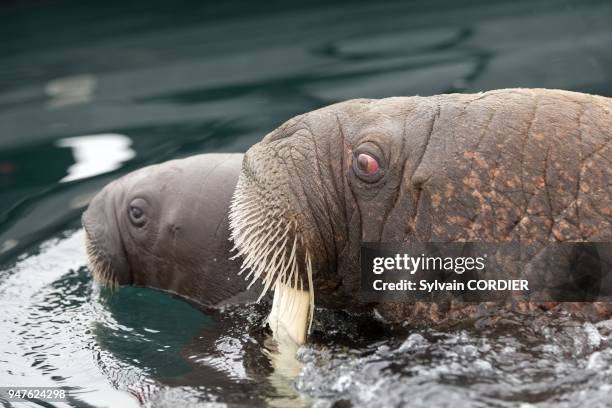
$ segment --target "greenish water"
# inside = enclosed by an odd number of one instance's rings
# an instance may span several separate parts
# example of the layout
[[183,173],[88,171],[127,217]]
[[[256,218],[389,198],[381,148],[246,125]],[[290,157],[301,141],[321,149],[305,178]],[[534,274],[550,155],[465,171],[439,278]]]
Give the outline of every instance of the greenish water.
[[86,266],[79,220],[87,200],[108,181],[144,165],[198,153],[243,151],[290,117],[347,98],[467,92],[517,86],[559,88],[612,96],[612,3],[603,1],[537,1],[364,1],[339,4],[319,1],[277,2],[143,2],[23,1],[0,5],[0,219],[0,385],[60,386],[70,390],[72,406],[165,406],[215,402],[246,405],[351,404],[372,406],[445,404],[514,406],[522,402],[549,405],[609,405],[612,379],[609,325],[591,326],[569,320],[533,327],[517,321],[496,331],[440,333],[425,331],[387,339],[378,326],[321,311],[313,344],[299,351],[299,361],[288,359],[260,325],[266,311],[256,308],[203,312],[172,296],[151,290],[126,288],[111,295],[93,285]]
[[180,357],[181,349],[202,331],[215,324],[209,316],[169,296],[164,296],[154,291],[137,288],[124,288],[119,296],[110,292],[105,298],[108,311],[115,324],[114,330],[109,331],[108,321],[96,322],[93,331],[100,348],[116,351],[116,357],[128,362],[143,363],[157,374],[164,377],[175,377],[192,371],[186,360]]

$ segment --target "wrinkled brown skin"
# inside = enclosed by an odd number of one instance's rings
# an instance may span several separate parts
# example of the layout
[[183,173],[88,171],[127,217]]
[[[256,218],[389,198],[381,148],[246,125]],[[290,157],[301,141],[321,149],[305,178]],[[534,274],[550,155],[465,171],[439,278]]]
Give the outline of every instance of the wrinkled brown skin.
[[[120,285],[130,285],[154,288],[176,294],[203,306],[216,306],[254,301],[258,294],[255,288],[247,290],[247,282],[237,274],[240,267],[240,260],[229,260],[231,245],[228,229],[228,209],[241,167],[242,154],[204,154],[146,167],[128,174],[110,183],[92,199],[82,218],[82,223],[94,250],[95,257],[106,265],[114,280]],[[136,226],[131,223],[128,214],[128,207],[135,198],[144,199],[147,203],[145,214],[147,221],[144,226]]]
[[[612,99],[574,92],[539,89],[506,89],[477,94],[453,94],[428,97],[401,97],[376,100],[353,100],[333,105],[293,118],[268,135],[245,154],[242,177],[260,190],[262,198],[292,209],[291,217],[298,219],[305,244],[316,255],[314,284],[317,305],[351,308],[355,306],[360,284],[359,251],[361,242],[488,241],[516,241],[536,243],[546,241],[612,242],[611,169]],[[441,310],[439,305],[386,303],[379,307],[385,318],[394,321],[427,319],[439,322],[449,316],[460,318],[476,313],[477,305]],[[379,156],[384,176],[375,183],[366,182],[357,177],[352,167],[353,156],[360,148]],[[592,309],[602,317],[610,313],[608,304],[576,305],[576,309]],[[521,304],[518,309],[549,308],[556,304],[533,305]]]

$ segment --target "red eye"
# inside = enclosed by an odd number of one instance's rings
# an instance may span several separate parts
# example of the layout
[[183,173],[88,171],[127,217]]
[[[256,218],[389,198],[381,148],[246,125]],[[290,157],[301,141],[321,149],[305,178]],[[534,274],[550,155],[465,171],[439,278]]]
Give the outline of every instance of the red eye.
[[377,173],[379,169],[379,165],[377,160],[373,157],[368,154],[364,153],[360,153],[356,158],[357,162],[357,166],[360,171],[367,176],[371,176]]

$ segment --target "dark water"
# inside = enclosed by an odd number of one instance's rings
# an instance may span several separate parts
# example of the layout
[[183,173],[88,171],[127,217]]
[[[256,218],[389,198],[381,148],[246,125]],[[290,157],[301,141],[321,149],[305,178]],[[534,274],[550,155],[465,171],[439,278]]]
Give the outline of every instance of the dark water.
[[144,165],[196,153],[243,151],[289,117],[347,98],[477,91],[516,86],[560,88],[612,96],[612,3],[603,1],[490,1],[402,2],[368,1],[339,4],[301,1],[293,4],[231,1],[216,5],[199,2],[81,2],[14,1],[0,7],[0,207],[0,385],[62,386],[71,391],[70,406],[182,405],[209,402],[251,405],[430,405],[612,405],[612,353],[609,321],[596,326],[567,319],[544,323],[526,322],[512,316],[496,330],[418,331],[392,336],[369,322],[321,311],[314,343],[299,350],[298,356],[271,341],[261,324],[266,311],[256,308],[204,313],[171,296],[149,290],[125,288],[112,295],[93,285],[86,269],[79,218],[90,196],[108,181]]

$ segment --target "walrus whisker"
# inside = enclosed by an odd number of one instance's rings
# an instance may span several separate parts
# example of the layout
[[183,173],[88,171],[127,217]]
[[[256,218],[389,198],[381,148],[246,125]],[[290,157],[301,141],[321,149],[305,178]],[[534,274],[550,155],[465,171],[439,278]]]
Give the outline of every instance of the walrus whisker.
[[[264,280],[265,284],[264,288],[258,299],[258,301],[260,301],[268,290],[273,280],[273,277],[276,275],[275,270],[271,270],[268,274]],[[280,276],[277,276],[275,280],[274,279],[275,283],[279,280]],[[280,253],[280,251],[284,248],[282,248],[276,253]],[[279,262],[281,261],[279,258]]]
[[283,237],[284,238],[283,242],[274,253],[270,259],[269,263],[270,267],[269,266],[269,271],[265,279],[267,280],[277,273],[277,272],[283,265],[283,257],[281,256],[281,252],[284,252],[286,243],[288,238],[286,231]]
[[101,253],[91,241],[86,232],[85,237],[85,243],[86,255],[89,267],[96,282],[101,286],[110,288],[111,290],[115,290],[119,287],[118,282],[111,268],[111,266],[107,261],[103,259]]
[[[265,259],[268,255],[274,248],[274,245],[270,245],[266,252],[260,253],[253,258],[250,256],[254,252],[260,252],[258,251],[249,251],[244,264],[249,265],[249,266],[259,264],[261,259]],[[259,243],[256,248],[258,249],[263,246],[264,246],[269,234],[266,235],[266,236],[258,240]],[[276,236],[283,230],[280,230],[271,238],[276,239]],[[286,228],[284,236],[279,239],[283,239],[288,233],[288,231]]]
[[295,268],[293,267],[295,263],[295,258],[296,248],[297,236],[295,236],[294,239],[290,256],[288,261],[282,272],[283,276],[291,267],[291,271],[288,278],[288,281],[291,281],[295,271]]
[[[251,222],[254,216],[257,219],[263,218],[265,216],[265,212],[259,208],[257,208],[249,211],[242,210],[244,215],[241,218],[241,222],[246,223]],[[233,219],[232,215],[229,219]]]
[[[256,281],[261,281],[262,289],[257,300],[261,300],[270,290],[274,290],[273,308],[269,320],[277,329],[278,321],[273,319],[281,319],[293,338],[299,342],[303,342],[302,333],[310,332],[314,313],[314,293],[312,275],[312,265],[309,250],[304,245],[304,237],[299,231],[297,221],[294,217],[289,218],[285,209],[277,202],[271,203],[253,188],[248,181],[241,177],[237,185],[230,207],[229,217],[231,234],[230,238],[234,243],[232,250],[237,252],[229,259],[244,258],[238,274],[242,276],[247,269],[249,270],[244,279],[250,281],[247,287],[251,288]],[[308,283],[307,294],[303,297],[305,282],[305,277]],[[303,329],[298,328],[303,323]],[[306,277],[299,275],[305,273]]]
[[[279,245],[279,250],[283,250],[284,249],[284,245],[286,245],[287,236],[289,232],[288,226],[285,230],[284,234],[279,238],[278,238],[277,242],[281,240],[282,239],[284,239],[283,244]],[[271,250],[267,250],[269,251],[260,257],[263,258],[267,257],[267,256],[270,251]],[[271,259],[272,260],[273,260],[277,257],[278,251],[277,251]],[[272,245],[270,247],[272,250],[276,245],[276,243]],[[274,238],[276,238],[276,235],[278,235],[277,233]]]
[[[308,333],[312,332],[311,331],[314,315],[314,297],[313,274],[312,263],[309,252],[306,253],[307,274],[309,290],[310,306],[309,314],[309,318]],[[302,281],[301,283],[301,288],[303,288]]]
[[[277,233],[273,237],[274,239],[279,232],[277,226],[280,226],[280,220],[275,226],[271,227],[267,234],[262,236],[261,234],[245,243],[244,243],[246,247],[256,247],[265,246],[268,238],[274,233]],[[255,224],[243,231],[239,232],[245,236],[249,236],[259,225]],[[238,240],[237,245],[243,244],[242,240]]]
[[[242,230],[242,228],[238,228],[239,232],[244,236],[248,236],[248,234],[250,234],[254,232],[257,228],[261,228],[262,227],[258,224],[251,224],[253,225],[249,225],[246,229]],[[240,244],[242,240],[239,239],[236,243]]]
[[[265,244],[268,240],[269,239],[275,239],[282,230],[278,229],[274,226],[266,235],[258,239],[258,242],[261,244],[258,246],[265,246]],[[281,221],[280,221],[276,224],[279,226],[281,225]],[[287,233],[288,232],[287,228],[285,233]],[[274,233],[273,237],[271,235]]]
[[[260,264],[260,259],[265,259],[268,255],[274,248],[274,246],[270,246],[266,252],[260,254],[254,258],[251,258],[250,254],[253,252],[249,251],[249,255],[246,258],[243,264],[250,267],[256,265]],[[258,276],[259,278],[259,273],[256,271],[255,276],[256,274],[255,280]],[[265,241],[265,239],[260,239],[261,242]],[[285,235],[288,234],[286,230]],[[250,272],[248,276],[252,275],[251,274]],[[279,234],[277,233],[274,237]],[[250,284],[249,287],[251,286]]]
[[278,256],[281,255],[280,250],[275,254],[275,258],[278,257],[278,262],[274,264],[274,270],[273,268],[274,273],[276,273],[278,269],[278,277],[282,279],[284,279],[284,277],[286,273],[286,269],[285,265],[286,261],[286,246],[288,238],[285,233],[285,235],[283,243],[279,249],[282,249],[282,256]]
[[[282,262],[282,257],[278,259],[279,254],[284,250],[284,246],[286,242],[286,236],[285,241],[282,246],[279,247],[273,255],[270,262],[267,263],[268,267],[268,272],[263,279],[265,287],[262,293],[259,298],[259,301],[267,291],[273,278],[276,273],[277,263],[278,262]],[[258,279],[265,270],[259,267],[250,286]],[[271,249],[274,249],[274,246],[271,246],[266,253],[269,253]],[[287,229],[284,236],[288,233]],[[277,259],[278,258],[277,262],[272,262]],[[267,254],[263,256],[264,259],[267,255]]]

